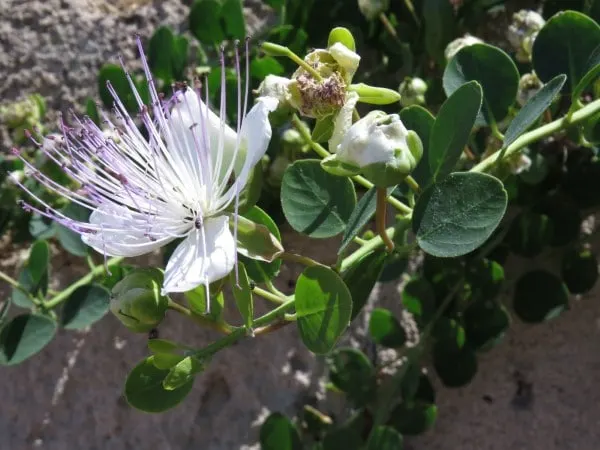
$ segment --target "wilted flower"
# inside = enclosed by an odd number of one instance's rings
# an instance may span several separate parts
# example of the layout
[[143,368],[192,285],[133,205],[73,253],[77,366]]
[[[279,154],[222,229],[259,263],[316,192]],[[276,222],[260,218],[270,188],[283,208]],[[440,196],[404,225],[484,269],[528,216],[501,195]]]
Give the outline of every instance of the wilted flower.
[[517,96],[517,101],[520,106],[524,106],[543,86],[543,84],[534,72],[524,74],[520,79],[518,91]]
[[420,78],[416,77],[407,77],[400,85],[398,90],[401,96],[400,102],[403,107],[407,107],[413,105],[421,105],[425,104],[425,94],[428,88],[427,84]]
[[529,10],[521,10],[514,14],[512,23],[509,26],[507,33],[507,39],[516,51],[516,59],[521,62],[526,63],[530,61],[534,42],[539,32],[545,25],[545,21],[539,13]]
[[413,131],[407,130],[397,114],[389,115],[381,111],[372,111],[347,129],[339,143],[330,141],[330,150],[335,153],[323,161],[322,165],[325,170],[336,175],[355,175],[361,172],[378,187],[387,187],[397,184],[403,180],[413,171],[420,160],[423,150],[422,144],[417,134]]
[[151,106],[145,106],[130,76],[127,77],[140,110],[139,116],[147,132],[148,139],[141,133],[112,86],[107,85],[115,100],[115,113],[120,123],[119,128],[107,119],[108,125],[120,135],[120,142],[110,139],[88,118],[78,119],[75,129],[62,122],[63,139],[50,146],[40,145],[45,154],[79,184],[79,188],[71,189],[61,186],[33,167],[26,159],[22,158],[36,180],[63,197],[92,211],[88,222],[71,219],[42,200],[16,178],[15,182],[42,206],[23,205],[28,209],[52,219],[81,235],[84,242],[104,255],[131,257],[149,253],[178,238],[183,238],[171,256],[165,270],[162,293],[188,291],[202,284],[208,290],[209,284],[226,276],[235,266],[238,252],[246,254],[244,248],[238,245],[238,209],[240,194],[248,180],[252,169],[264,155],[272,134],[267,114],[278,106],[277,98],[262,97],[246,115],[248,84],[242,93],[239,58],[236,54],[238,120],[235,132],[225,123],[225,70],[222,70],[221,107],[218,115],[210,111],[199,87],[194,89],[181,84],[170,100],[166,100],[156,91],[140,39],[138,44],[151,98]]
[[456,39],[449,43],[446,47],[444,54],[447,62],[449,62],[462,48],[467,47],[472,45],[484,43],[484,41],[476,37],[469,34],[465,34],[464,36]]
[[361,12],[365,17],[369,21],[374,19],[378,17],[380,13],[385,13],[389,8],[390,0],[358,0],[358,5]]

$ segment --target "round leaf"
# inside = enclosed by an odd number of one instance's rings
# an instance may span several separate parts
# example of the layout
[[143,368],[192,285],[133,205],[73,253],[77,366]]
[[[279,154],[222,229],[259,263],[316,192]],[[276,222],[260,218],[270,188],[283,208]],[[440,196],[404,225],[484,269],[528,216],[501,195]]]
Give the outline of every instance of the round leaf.
[[196,0],[190,11],[189,18],[189,26],[190,30],[195,37],[202,42],[208,44],[213,44],[222,42],[225,38],[224,31],[221,24],[221,2],[217,0]]
[[298,432],[290,420],[280,413],[273,413],[265,421],[260,430],[260,442],[262,450],[301,450],[302,446]]
[[443,77],[444,92],[449,96],[465,83],[474,80],[480,83],[483,93],[483,115],[488,123],[501,121],[507,114],[510,107],[514,102],[517,94],[519,82],[519,73],[512,59],[505,52],[498,48],[487,44],[475,44],[462,48],[446,67]]
[[48,268],[50,257],[50,249],[48,243],[45,241],[36,241],[31,248],[30,254],[27,265],[33,282],[37,285],[48,272]]
[[413,230],[416,234],[419,246],[426,252],[432,255],[442,257],[451,257],[464,255],[477,248],[485,242],[495,229],[504,215],[507,204],[507,194],[501,182],[490,175],[473,172],[452,173],[442,181],[426,189],[419,199],[413,213]]
[[451,349],[447,346],[436,342],[433,351],[433,359],[434,367],[438,376],[446,387],[454,388],[461,387],[469,383],[473,378],[477,371],[477,359],[475,354],[470,347],[466,345],[459,349]]
[[350,179],[329,174],[322,169],[318,160],[303,160],[296,162],[287,168],[283,177],[281,191],[281,199],[284,215],[290,224],[295,230],[315,238],[325,238],[334,236],[343,232],[356,204],[356,196],[353,184]]
[[307,348],[317,354],[326,353],[331,350],[348,325],[352,311],[352,298],[349,290],[340,277],[331,269],[321,266],[313,266],[306,269],[297,280],[295,292],[295,303],[298,329],[302,339]]
[[385,426],[380,426],[372,430],[366,449],[367,450],[403,450],[403,439],[401,434],[400,434],[393,428]]
[[177,389],[167,390],[163,387],[163,381],[171,371],[159,369],[153,364],[154,357],[152,356],[140,362],[129,374],[125,386],[125,395],[129,404],[135,408],[145,412],[154,413],[162,412],[178,405],[188,394],[193,386],[194,378],[190,379]]
[[568,294],[566,288],[559,278],[549,272],[542,270],[533,270],[520,277],[516,284],[513,299],[513,305],[515,312],[522,321],[529,323],[539,323],[556,317],[568,307]]
[[55,335],[57,327],[55,321],[48,317],[36,314],[23,314],[15,317],[7,323],[4,326],[0,332],[0,365],[14,365],[18,364],[37,353],[47,345]]
[[362,406],[372,398],[376,388],[375,369],[367,357],[360,350],[349,348],[337,349],[329,360],[329,373],[330,381],[340,390],[346,393],[350,401],[352,401],[356,407]]
[[400,112],[400,118],[407,129],[415,131],[421,140],[423,147],[423,153],[420,161],[411,175],[422,187],[426,187],[429,183],[432,176],[429,165],[429,143],[432,130],[435,120],[433,116],[429,111],[422,107],[417,105],[414,105],[404,108]]
[[538,76],[543,82],[547,82],[559,74],[567,74],[567,81],[562,91],[571,92],[588,70],[588,61],[590,56],[600,43],[600,26],[592,19],[581,13],[573,11],[562,11],[553,16],[540,31],[534,42],[532,53],[533,67]]
[[110,293],[106,288],[100,285],[92,284],[77,288],[68,298],[63,307],[61,321],[63,327],[67,329],[81,329],[91,325],[101,319],[107,313],[110,303]]
[[436,405],[418,400],[413,402],[404,402],[397,406],[392,412],[390,416],[389,424],[402,434],[412,436],[421,434],[432,428],[437,418],[438,410]]
[[510,325],[510,318],[507,311],[503,307],[493,300],[478,301],[469,306],[464,313],[464,322],[465,330],[468,342],[476,349],[487,350],[500,342]]
[[372,311],[369,323],[369,333],[375,342],[386,347],[395,348],[402,347],[406,341],[406,334],[404,329],[393,314],[389,310],[381,308],[376,308]]
[[567,287],[572,294],[582,294],[587,292],[593,288],[598,278],[598,262],[594,254],[590,250],[571,249],[564,254],[562,261],[562,277]]

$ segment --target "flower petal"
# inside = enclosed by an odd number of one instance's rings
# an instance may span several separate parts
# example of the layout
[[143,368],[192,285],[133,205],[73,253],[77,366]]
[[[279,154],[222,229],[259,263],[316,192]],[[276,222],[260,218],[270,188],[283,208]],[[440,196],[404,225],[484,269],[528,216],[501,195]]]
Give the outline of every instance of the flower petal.
[[334,121],[334,128],[332,136],[329,141],[329,151],[332,153],[336,153],[339,145],[346,133],[350,128],[352,124],[352,118],[354,109],[360,96],[355,92],[351,92],[346,95],[345,103],[338,113]]
[[175,292],[186,292],[200,285],[216,281],[228,275],[234,267],[236,246],[228,225],[228,216],[220,216],[205,220],[201,228],[192,230],[184,241],[180,243],[171,256],[165,270],[165,276],[162,293]]
[[[173,235],[162,232],[156,232],[152,222],[153,218],[146,217],[138,213],[136,218],[132,211],[125,207],[113,204],[107,204],[101,206],[92,212],[89,219],[89,224],[98,231],[82,233],[82,241],[100,253],[109,256],[133,257],[151,252],[165,245],[174,239]],[[180,232],[184,230],[180,229],[175,231]]]

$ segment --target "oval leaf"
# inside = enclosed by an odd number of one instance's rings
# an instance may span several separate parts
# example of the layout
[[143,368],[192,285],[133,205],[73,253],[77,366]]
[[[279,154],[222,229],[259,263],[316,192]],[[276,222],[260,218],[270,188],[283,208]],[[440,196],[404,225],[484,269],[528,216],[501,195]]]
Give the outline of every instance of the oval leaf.
[[331,269],[321,266],[314,266],[306,268],[297,280],[295,292],[295,303],[298,329],[302,339],[307,348],[317,354],[327,353],[331,350],[349,323],[352,311],[352,298],[349,290],[340,277]]
[[129,404],[135,408],[145,412],[154,413],[162,412],[178,405],[188,394],[192,388],[194,379],[193,377],[186,382],[179,388],[172,390],[166,390],[163,386],[163,382],[169,373],[169,370],[158,369],[153,363],[154,355],[140,362],[130,373],[127,378],[125,386],[125,396]]
[[581,13],[573,11],[561,11],[553,16],[540,31],[534,42],[532,53],[533,68],[542,82],[547,82],[559,74],[567,74],[567,82],[563,89],[564,91],[571,92],[586,73],[589,57],[600,43],[600,27],[595,21]]
[[[245,265],[249,278],[258,283],[268,281],[278,274],[281,266],[281,259],[277,259],[269,263],[248,258],[240,255],[239,258]],[[250,210],[244,213],[243,216],[254,222],[265,226],[276,239],[281,243],[281,235],[277,226],[271,217],[265,212],[257,206],[253,206]]]
[[95,284],[78,287],[68,298],[63,307],[61,321],[63,327],[67,329],[81,329],[91,325],[101,319],[108,311],[110,304],[110,293],[105,287]]
[[512,143],[534,123],[551,104],[553,100],[561,90],[566,80],[566,75],[562,74],[555,77],[543,86],[541,90],[536,93],[523,107],[511,122],[506,132],[503,147],[506,148]]
[[403,439],[401,434],[392,427],[384,426],[379,426],[372,431],[366,447],[367,450],[403,450]]
[[443,84],[445,92],[449,96],[468,81],[476,80],[481,85],[483,96],[483,120],[478,122],[486,123],[499,122],[506,116],[510,107],[515,102],[519,83],[519,73],[512,59],[505,52],[498,48],[487,44],[475,44],[463,48],[455,56],[446,67],[443,76]]
[[462,172],[451,174],[444,180],[425,190],[419,199],[413,213],[413,230],[416,234],[419,246],[426,252],[434,256],[445,257],[461,256],[470,252],[483,244],[496,228],[504,215],[507,204],[507,194],[501,182],[490,175],[478,173]]
[[280,413],[273,413],[265,421],[260,430],[260,442],[262,450],[301,450],[302,446],[298,432],[290,420]]
[[328,359],[329,373],[330,380],[336,388],[346,393],[349,400],[353,403],[355,407],[360,407],[364,405],[373,397],[376,387],[375,369],[365,354],[356,349],[350,348],[343,348],[335,351],[333,355]]
[[34,284],[39,284],[44,276],[47,275],[48,268],[50,257],[50,251],[48,243],[45,241],[36,241],[31,248],[30,254],[27,265],[32,280]]
[[376,308],[372,311],[369,323],[369,333],[375,342],[386,347],[396,348],[402,347],[406,341],[406,334],[404,329],[393,314],[389,310],[381,308]]
[[350,179],[329,174],[321,168],[320,161],[311,159],[296,162],[287,168],[283,177],[281,191],[281,199],[284,215],[290,224],[295,230],[315,238],[325,238],[335,236],[343,231],[356,205],[356,196],[353,184]]
[[516,313],[523,322],[532,323],[539,323],[556,317],[568,307],[568,295],[566,287],[556,276],[544,270],[533,270],[520,277],[516,284],[513,299],[513,307]]
[[243,263],[239,263],[237,270],[237,282],[236,277],[235,270],[231,272],[230,277],[232,288],[232,290],[237,307],[242,317],[244,324],[250,329],[252,324],[254,311],[253,306],[253,298],[247,273]]
[[441,179],[453,170],[461,155],[470,135],[482,103],[482,93],[481,86],[474,80],[457,88],[441,107],[432,128],[429,149],[429,166],[433,179]]
[[15,317],[7,323],[4,326],[0,332],[0,365],[14,365],[18,364],[37,353],[47,345],[55,335],[57,327],[56,323],[49,317],[36,314],[23,314]]
[[420,138],[423,145],[423,153],[420,161],[411,175],[423,188],[427,187],[432,177],[429,165],[429,147],[433,125],[435,121],[434,116],[426,109],[417,105],[414,105],[404,108],[400,112],[400,118],[407,129],[415,131]]
[[561,272],[563,280],[572,294],[582,294],[587,292],[593,288],[599,276],[598,269],[598,262],[596,257],[589,249],[571,249],[564,254],[562,259]]
[[189,27],[192,34],[200,41],[207,44],[213,44],[222,42],[225,38],[224,31],[221,25],[221,2],[217,0],[196,0],[191,9],[189,15]]

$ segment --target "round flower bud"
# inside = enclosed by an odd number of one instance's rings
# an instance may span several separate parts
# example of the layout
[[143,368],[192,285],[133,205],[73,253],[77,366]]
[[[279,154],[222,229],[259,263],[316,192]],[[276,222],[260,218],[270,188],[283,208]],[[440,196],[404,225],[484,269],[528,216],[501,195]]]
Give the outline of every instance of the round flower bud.
[[369,21],[370,21],[376,18],[382,13],[386,12],[389,8],[389,0],[358,0],[358,5],[361,12],[365,17]]
[[520,79],[518,91],[517,96],[517,101],[520,106],[524,106],[543,86],[543,84],[534,72],[524,74]]
[[425,104],[425,94],[428,88],[427,84],[420,78],[416,77],[412,78],[408,76],[400,85],[398,90],[401,96],[400,102],[403,107],[407,107],[413,105],[421,105]]
[[150,268],[146,269],[137,269],[127,275],[112,288],[110,307],[112,313],[129,329],[134,332],[148,332],[159,324],[164,318],[168,305],[168,297],[161,295],[161,287],[163,280],[163,274],[159,269]]
[[448,63],[462,48],[477,44],[484,43],[484,41],[474,36],[466,34],[464,36],[456,39],[449,43],[446,48],[444,52],[445,58]]
[[519,62],[526,63],[530,61],[532,52],[533,44],[539,32],[545,24],[543,17],[538,12],[527,10],[521,10],[513,15],[513,20],[508,29],[507,34],[507,39],[516,51],[515,57]]
[[336,175],[355,175],[361,172],[378,187],[388,187],[399,183],[414,170],[421,158],[423,151],[422,144],[416,132],[407,130],[397,114],[388,115],[381,111],[373,111],[352,125],[342,139],[335,154],[323,160],[322,165],[325,170]]

